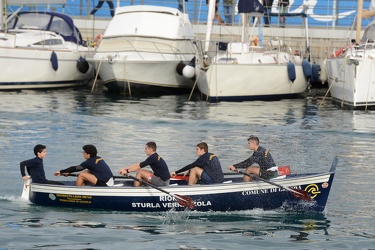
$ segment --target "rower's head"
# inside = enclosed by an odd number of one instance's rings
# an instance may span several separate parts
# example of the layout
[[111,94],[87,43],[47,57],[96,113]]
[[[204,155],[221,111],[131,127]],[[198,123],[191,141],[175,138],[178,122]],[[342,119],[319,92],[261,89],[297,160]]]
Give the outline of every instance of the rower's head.
[[149,156],[155,153],[157,149],[157,146],[155,142],[148,142],[147,144],[146,142],[145,148],[145,152],[147,156]]
[[200,156],[208,152],[208,147],[207,143],[203,142],[199,143],[196,146],[196,153],[199,157]]
[[247,142],[248,140],[248,147],[252,150],[256,150],[259,146],[259,138],[255,136],[251,135],[248,139]]
[[83,153],[89,156],[88,158],[92,157],[97,156],[97,150],[95,146],[90,144],[88,145],[83,146]]
[[34,152],[35,156],[36,156],[42,159],[45,158],[46,154],[46,146],[41,144],[37,144],[34,148]]

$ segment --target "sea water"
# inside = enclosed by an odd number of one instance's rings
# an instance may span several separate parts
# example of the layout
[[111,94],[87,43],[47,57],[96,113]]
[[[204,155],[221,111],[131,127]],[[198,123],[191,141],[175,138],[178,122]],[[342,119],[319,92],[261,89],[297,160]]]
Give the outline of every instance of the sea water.
[[[84,87],[75,89],[14,91],[0,92],[0,157],[1,161],[0,202],[0,249],[263,249],[375,249],[375,195],[373,191],[374,170],[375,112],[343,110],[333,105],[324,90],[308,93],[304,98],[266,102],[262,101],[207,103],[201,100],[196,93],[190,101],[188,94],[144,97],[114,96],[100,90],[90,93],[90,89]],[[277,165],[289,165],[294,173],[321,172],[328,171],[334,156],[340,156],[337,170],[326,209],[323,213],[298,213],[256,210],[232,212],[210,212],[202,213],[193,211],[157,213],[129,213],[125,212],[46,207],[37,206],[21,200],[22,182],[19,166],[20,161],[34,157],[33,148],[38,142],[47,146],[47,156],[44,161],[47,178],[57,180],[64,177],[54,177],[53,172],[83,162],[82,145],[93,143],[116,175],[120,168],[145,160],[144,145],[149,141],[156,141],[158,152],[167,162],[172,172],[194,161],[196,144],[202,141],[208,142],[209,151],[218,155],[225,172],[228,165],[242,161],[251,155],[246,140],[251,134],[260,137],[260,144],[269,149]]]

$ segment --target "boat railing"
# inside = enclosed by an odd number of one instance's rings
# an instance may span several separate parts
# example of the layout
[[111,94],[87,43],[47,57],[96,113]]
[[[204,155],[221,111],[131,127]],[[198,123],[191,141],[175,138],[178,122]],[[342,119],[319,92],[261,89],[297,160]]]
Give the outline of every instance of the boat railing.
[[366,43],[356,44],[351,44],[349,50],[350,55],[354,57],[361,57],[365,58],[368,51],[374,50],[375,49],[375,45],[374,40],[370,40],[368,39],[364,42]]
[[[236,54],[244,54],[248,53],[252,54],[257,53],[261,53],[272,56],[277,60],[285,59],[285,62],[291,61],[296,62],[296,59],[300,57],[301,61],[303,57],[307,57],[303,44],[304,44],[304,41],[298,41],[285,39],[281,39],[277,37],[273,37],[268,41],[264,42],[265,45],[261,44],[257,46],[251,45],[251,43],[247,43],[235,42],[210,41],[209,52],[208,50],[206,54],[211,58],[213,58],[217,55],[221,55],[220,61],[230,63],[235,63],[234,56]],[[197,44],[197,48],[200,48],[199,44],[204,44],[204,41],[200,41]],[[198,49],[198,54],[204,55],[204,52]],[[286,53],[290,56],[288,58],[284,58]]]
[[[97,50],[98,53],[127,52],[134,52],[138,54],[140,58],[144,59],[143,53],[152,53],[160,55],[164,60],[170,60],[170,57],[166,58],[167,55],[173,55],[177,59],[187,61],[185,60],[191,61],[191,55],[195,53],[195,49],[192,41],[188,40],[170,40],[170,43],[157,41],[150,39],[150,40],[135,38],[128,38],[124,39],[123,37],[103,37]],[[176,43],[182,43],[183,46],[175,46]]]

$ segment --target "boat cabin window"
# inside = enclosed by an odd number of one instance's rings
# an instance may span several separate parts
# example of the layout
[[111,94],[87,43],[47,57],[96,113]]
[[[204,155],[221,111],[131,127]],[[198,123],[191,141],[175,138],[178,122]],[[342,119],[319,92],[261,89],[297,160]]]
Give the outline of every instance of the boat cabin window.
[[54,16],[56,17],[54,17],[49,29],[50,30],[63,35],[66,36],[70,36],[74,33],[73,32],[71,28],[66,22],[66,21],[61,18]]
[[42,29],[40,30],[46,29],[48,24],[50,20],[50,16],[36,13],[27,13],[21,15],[17,18],[12,19],[8,24],[8,28],[11,29],[17,29],[15,28],[24,29],[28,29],[28,27],[33,27],[33,29]]
[[48,45],[59,45],[63,44],[62,40],[60,39],[48,39],[32,44],[35,45],[39,45],[43,46]]
[[370,42],[374,42],[375,36],[375,24],[374,24],[370,26],[368,26],[365,30],[365,31],[361,40],[362,43]]

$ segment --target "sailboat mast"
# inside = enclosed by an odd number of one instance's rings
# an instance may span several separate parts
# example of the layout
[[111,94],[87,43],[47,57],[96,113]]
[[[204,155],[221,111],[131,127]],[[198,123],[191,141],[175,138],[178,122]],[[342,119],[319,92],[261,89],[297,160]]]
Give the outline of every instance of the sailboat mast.
[[0,24],[0,30],[4,30],[5,27],[4,22],[5,19],[4,14],[4,4],[5,0],[0,0],[0,19],[1,17]]
[[215,17],[215,7],[216,1],[214,0],[209,0],[208,8],[207,25],[206,35],[205,42],[205,52],[208,52],[209,48],[210,41],[211,39],[212,27],[213,21]]
[[363,0],[358,0],[357,15],[357,20],[356,37],[356,42],[359,43],[360,41],[360,35],[362,24],[362,14],[363,4]]

